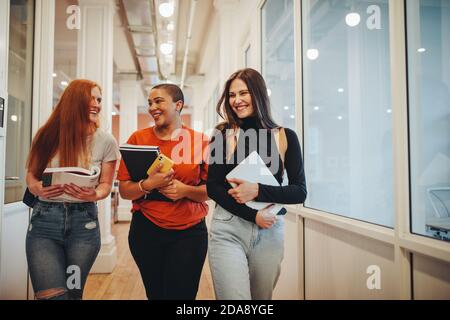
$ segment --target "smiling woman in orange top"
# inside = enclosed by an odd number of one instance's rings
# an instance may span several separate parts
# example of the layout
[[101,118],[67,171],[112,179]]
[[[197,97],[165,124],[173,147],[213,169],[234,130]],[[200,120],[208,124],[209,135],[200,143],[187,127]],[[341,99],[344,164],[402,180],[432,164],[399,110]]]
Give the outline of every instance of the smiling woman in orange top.
[[206,187],[207,165],[203,157],[206,153],[208,142],[205,136],[183,125],[180,114],[184,105],[184,97],[180,88],[172,84],[163,84],[153,87],[148,97],[149,111],[155,122],[155,126],[140,130],[132,134],[127,144],[159,146],[161,153],[171,158],[175,164],[170,171],[165,173],[159,172],[160,166],[149,174],[148,178],[137,182],[132,181],[124,162],[121,162],[118,175],[120,195],[125,199],[133,200],[133,215],[129,236],[129,244],[131,252],[139,268],[149,299],[195,299],[197,293],[199,281],[207,250],[207,231],[204,218],[208,212]]

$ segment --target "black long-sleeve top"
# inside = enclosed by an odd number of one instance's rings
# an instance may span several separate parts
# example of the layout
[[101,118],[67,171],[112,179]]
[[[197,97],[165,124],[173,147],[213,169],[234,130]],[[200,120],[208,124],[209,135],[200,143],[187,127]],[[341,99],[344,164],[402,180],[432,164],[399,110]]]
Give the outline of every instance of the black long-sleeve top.
[[[288,204],[296,204],[304,202],[307,194],[305,177],[300,145],[295,131],[285,128],[286,137],[288,146],[285,154],[284,167],[282,162],[271,130],[260,130],[255,118],[245,118],[240,128],[242,131],[236,148],[234,152],[231,156],[231,160],[227,161],[226,156],[225,147],[221,148],[220,146],[226,146],[225,131],[215,135],[211,140],[210,149],[210,161],[208,170],[207,189],[208,196],[212,199],[219,205],[231,213],[251,222],[255,222],[256,215],[258,211],[243,204],[237,203],[232,196],[228,195],[228,190],[233,187],[226,181],[226,175],[240,162],[252,152],[256,150],[272,173],[280,184],[280,186],[272,186],[259,184],[259,193],[255,201]],[[284,168],[286,168],[289,184],[282,186]],[[245,137],[256,137],[257,143],[249,143],[251,139]],[[242,154],[242,150],[245,150],[245,155]],[[217,150],[222,150],[221,155]],[[250,132],[251,128],[256,131]]]

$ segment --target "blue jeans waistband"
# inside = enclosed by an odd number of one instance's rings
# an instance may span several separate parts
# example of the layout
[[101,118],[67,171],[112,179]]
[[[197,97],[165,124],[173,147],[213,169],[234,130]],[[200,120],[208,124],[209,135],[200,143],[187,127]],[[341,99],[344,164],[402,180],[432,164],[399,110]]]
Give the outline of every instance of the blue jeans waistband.
[[35,205],[35,207],[38,205],[45,207],[54,207],[67,208],[77,210],[82,210],[96,205],[96,203],[94,202],[70,203],[72,202],[48,202],[40,200],[39,199]]

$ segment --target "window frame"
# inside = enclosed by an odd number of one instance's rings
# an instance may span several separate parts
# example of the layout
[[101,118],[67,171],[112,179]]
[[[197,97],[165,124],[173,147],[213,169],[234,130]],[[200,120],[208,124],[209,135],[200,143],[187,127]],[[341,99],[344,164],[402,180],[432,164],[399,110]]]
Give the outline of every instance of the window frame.
[[[409,150],[407,75],[406,11],[406,0],[402,1],[389,0],[389,24],[391,91],[392,123],[394,187],[393,191],[394,209],[394,229],[314,209],[307,208],[303,205],[288,205],[288,212],[292,212],[299,216],[299,222],[303,228],[304,219],[310,219],[372,239],[394,246],[396,264],[400,281],[400,298],[411,299],[411,292],[412,254],[417,253],[449,263],[450,259],[450,243],[445,241],[411,233],[410,201]],[[295,84],[296,90],[295,99],[296,115],[295,124],[296,130],[300,137],[300,144],[303,151],[304,143],[303,133],[304,127],[303,72],[302,49],[302,6],[300,1],[294,1],[294,18],[295,60]],[[263,62],[262,45],[261,47],[262,35],[261,13],[265,1],[260,1],[258,8],[260,12],[258,16],[259,33],[258,38],[259,43],[256,48],[259,53],[259,68],[262,69]]]

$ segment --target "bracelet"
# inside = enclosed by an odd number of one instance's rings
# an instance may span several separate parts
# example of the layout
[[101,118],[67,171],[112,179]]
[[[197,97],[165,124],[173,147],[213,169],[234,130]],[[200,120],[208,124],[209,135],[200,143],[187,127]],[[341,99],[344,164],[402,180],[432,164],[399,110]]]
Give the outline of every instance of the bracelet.
[[144,180],[145,179],[143,179],[139,181],[138,184],[140,191],[144,193],[144,194],[148,194],[152,191],[148,191],[144,189],[143,190],[142,184]]

